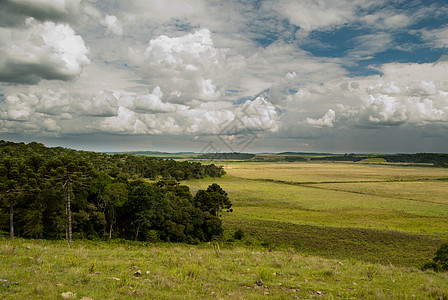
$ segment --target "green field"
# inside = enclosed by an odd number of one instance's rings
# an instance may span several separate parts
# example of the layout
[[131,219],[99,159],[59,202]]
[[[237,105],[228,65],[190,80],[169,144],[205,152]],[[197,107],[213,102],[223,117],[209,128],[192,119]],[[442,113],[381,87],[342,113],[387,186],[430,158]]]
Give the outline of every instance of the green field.
[[227,175],[218,180],[193,180],[186,182],[193,191],[204,188],[212,181],[217,181],[228,193],[233,202],[234,212],[224,215],[224,224],[230,231],[240,227],[249,232],[253,238],[252,243],[258,243],[272,247],[293,246],[297,251],[334,258],[354,258],[368,261],[413,266],[422,266],[425,257],[430,257],[441,243],[448,240],[448,169],[355,163],[224,163]]
[[[430,261],[441,244],[448,241],[448,169],[368,163],[284,163],[223,162],[227,175],[220,178],[185,181],[193,193],[215,182],[228,192],[233,204],[233,212],[225,212],[222,217],[225,233],[222,239],[197,245],[139,242],[121,240],[101,241],[75,240],[71,246],[65,241],[9,239],[0,236],[0,299],[11,299],[81,299],[314,299],[448,299],[448,274],[421,269],[426,262]],[[246,234],[241,240],[235,240],[233,234],[239,228]]]
[[446,285],[448,273],[423,272],[414,268],[367,263],[351,259],[338,260],[302,255],[291,248],[283,251],[261,249],[256,247],[240,246],[216,242],[194,246],[182,244],[156,244],[124,241],[100,242],[77,240],[70,246],[64,241],[34,240],[0,240],[0,299],[218,299],[312,299],[317,297],[327,299],[446,299],[448,292]]

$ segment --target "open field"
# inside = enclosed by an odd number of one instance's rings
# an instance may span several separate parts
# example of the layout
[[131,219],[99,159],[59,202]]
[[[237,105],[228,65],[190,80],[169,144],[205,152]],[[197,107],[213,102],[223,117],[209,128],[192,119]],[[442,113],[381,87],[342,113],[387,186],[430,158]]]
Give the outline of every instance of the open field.
[[[221,178],[186,181],[193,193],[215,182],[227,191],[233,203],[233,212],[222,215],[226,232],[222,240],[196,245],[134,242],[122,240],[98,241],[75,240],[71,246],[64,241],[8,239],[0,236],[0,299],[62,299],[63,295],[85,300],[92,299],[257,299],[268,297],[275,299],[309,299],[314,297],[353,299],[448,299],[448,274],[421,270],[422,266],[432,258],[442,243],[448,241],[448,169],[443,169],[348,163],[259,163],[225,162],[227,174]],[[240,241],[234,239],[233,234],[237,229],[242,229],[246,236]]]
[[[280,247],[285,244],[294,246],[297,251],[326,257],[349,258],[402,265],[421,266],[426,258],[431,257],[439,245],[448,239],[448,169],[437,168],[347,163],[223,163],[228,175],[216,180],[228,193],[233,203],[234,212],[224,216],[225,226],[231,230],[242,228],[256,237],[253,243],[259,243],[275,247]],[[186,181],[193,191],[207,187],[211,179]]]
[[355,163],[332,163],[334,162],[322,163],[315,162],[307,163],[245,163],[233,164],[224,162],[223,164],[228,174],[236,177],[250,179],[269,179],[296,182],[335,182],[358,181],[379,181],[402,180],[441,179],[448,180],[448,169],[438,168],[396,166],[392,164],[388,165],[382,165]]
[[251,247],[226,244],[214,242],[197,246],[174,244],[150,244],[121,241],[106,242],[76,241],[71,247],[65,241],[23,240],[9,240],[1,239],[0,244],[0,299],[63,299],[64,294],[69,299],[256,299],[268,297],[272,299],[309,299],[319,297],[330,299],[338,298],[349,299],[444,299],[448,298],[447,273],[424,272],[411,267],[388,266],[351,260],[335,260],[303,255],[292,249],[281,251],[269,251]]

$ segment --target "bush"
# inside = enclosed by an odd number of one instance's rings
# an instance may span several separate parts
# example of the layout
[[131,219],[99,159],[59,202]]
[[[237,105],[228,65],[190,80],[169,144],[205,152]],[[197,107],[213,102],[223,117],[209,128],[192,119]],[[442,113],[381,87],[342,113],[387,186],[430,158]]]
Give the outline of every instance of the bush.
[[435,271],[448,271],[448,243],[446,243],[441,245],[441,247],[437,250],[436,255],[432,260],[433,261],[426,264],[425,263],[424,269],[432,269]]
[[237,229],[234,233],[233,238],[236,240],[242,240],[244,238],[245,234],[243,230],[239,229]]

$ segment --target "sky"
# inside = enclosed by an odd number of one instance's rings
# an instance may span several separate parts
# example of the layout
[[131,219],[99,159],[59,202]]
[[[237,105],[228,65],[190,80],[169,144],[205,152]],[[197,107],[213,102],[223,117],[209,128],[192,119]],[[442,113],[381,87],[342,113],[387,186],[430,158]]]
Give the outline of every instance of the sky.
[[230,0],[226,1],[210,0],[0,0],[0,139],[17,142],[37,141],[46,145],[98,151],[239,152],[278,152],[389,153],[448,152],[448,2],[444,0]]

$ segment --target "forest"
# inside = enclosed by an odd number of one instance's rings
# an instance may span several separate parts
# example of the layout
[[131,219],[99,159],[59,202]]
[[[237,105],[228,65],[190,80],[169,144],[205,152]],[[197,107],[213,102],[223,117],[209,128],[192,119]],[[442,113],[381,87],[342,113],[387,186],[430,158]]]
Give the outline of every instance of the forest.
[[166,241],[196,243],[209,240],[222,233],[222,223],[220,217],[223,210],[231,211],[231,203],[226,192],[218,184],[211,184],[207,189],[199,191],[193,196],[187,186],[179,184],[179,180],[210,177],[220,177],[225,173],[222,168],[212,164],[206,165],[195,162],[182,162],[128,154],[108,154],[68,149],[60,147],[51,148],[35,142],[29,144],[8,142],[1,140],[0,145],[0,230],[9,232],[10,236],[59,239],[64,238],[71,242],[73,238],[102,239],[120,238],[144,241]]
[[194,158],[199,159],[222,160],[248,160],[256,156],[255,154],[249,153],[240,153],[234,152],[224,153],[226,152],[221,153],[217,152],[219,153],[207,153],[199,155]]
[[431,164],[435,167],[448,167],[448,154],[438,153],[426,153],[404,154],[378,155],[367,155],[356,154],[350,153],[352,154],[338,155],[329,155],[321,157],[313,157],[309,159],[312,161],[350,161],[357,162],[367,158],[383,158],[386,162],[397,163],[402,163]]

